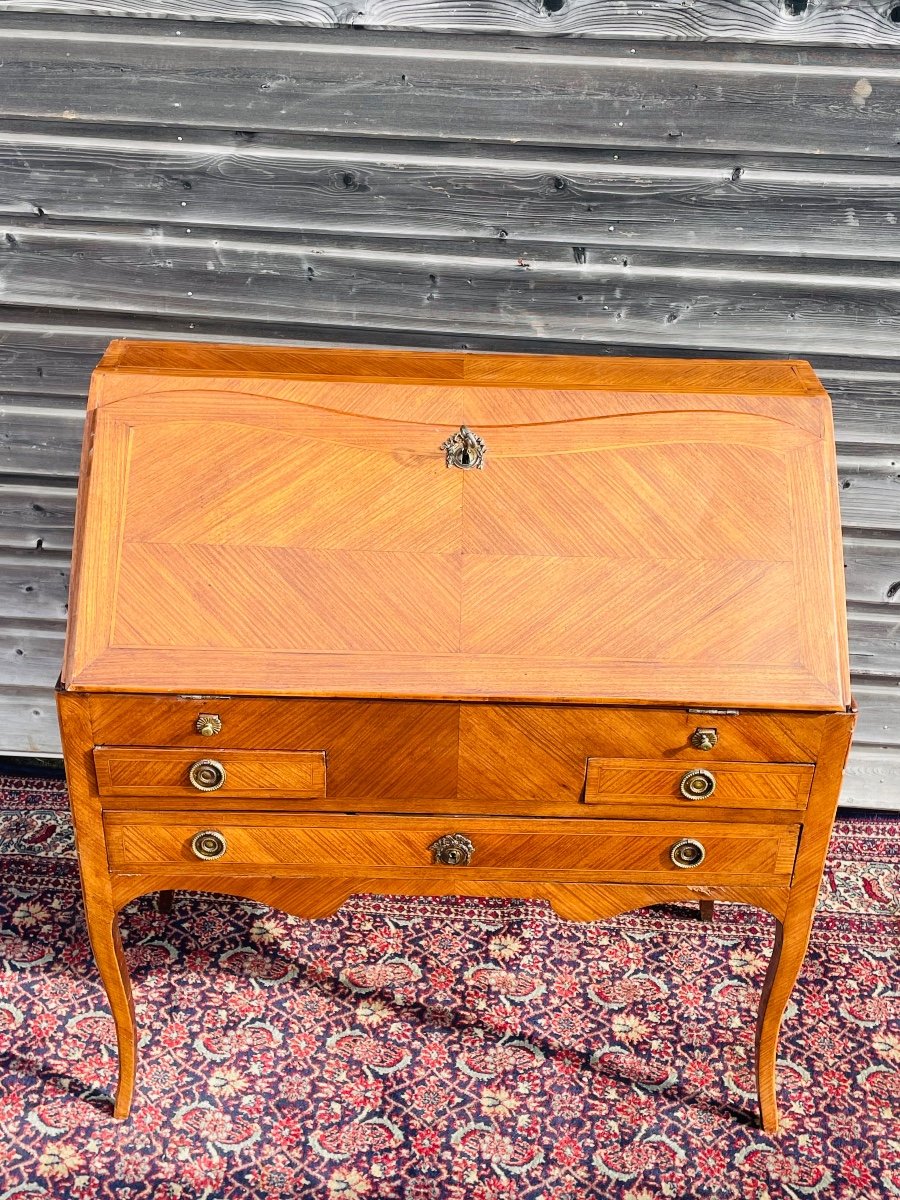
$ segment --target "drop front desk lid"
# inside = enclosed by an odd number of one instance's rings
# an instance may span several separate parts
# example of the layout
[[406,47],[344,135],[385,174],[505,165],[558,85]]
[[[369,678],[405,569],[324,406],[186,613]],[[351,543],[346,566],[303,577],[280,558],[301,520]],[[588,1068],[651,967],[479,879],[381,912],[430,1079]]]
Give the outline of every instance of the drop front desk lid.
[[[63,685],[74,690],[386,697],[843,709],[850,702],[830,400],[805,363],[680,361],[325,350],[114,342],[93,376],[79,496],[75,569]],[[464,425],[485,442],[483,470],[447,467],[444,445]]]

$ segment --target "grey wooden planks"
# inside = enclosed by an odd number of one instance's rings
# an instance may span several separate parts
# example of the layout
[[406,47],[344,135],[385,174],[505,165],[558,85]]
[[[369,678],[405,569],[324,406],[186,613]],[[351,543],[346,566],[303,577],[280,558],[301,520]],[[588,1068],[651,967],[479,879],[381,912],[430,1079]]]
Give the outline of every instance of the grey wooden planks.
[[[844,793],[850,804],[900,804],[900,671],[894,617],[900,598],[900,353],[897,349],[900,29],[891,4],[815,0],[796,18],[777,0],[732,5],[716,0],[570,0],[556,12],[504,0],[469,7],[372,0],[350,9],[285,0],[246,1],[12,0],[0,16],[0,739],[0,750],[45,754],[58,748],[50,689],[58,668],[82,403],[92,365],[113,335],[612,353],[786,355],[811,358],[835,400],[855,686],[861,705],[859,744]],[[324,28],[351,21],[384,26],[380,32]],[[191,24],[140,19],[170,14]]]
[[273,233],[142,227],[7,221],[0,243],[0,280],[7,303],[50,308],[190,316],[306,324],[333,331],[347,325],[372,330],[498,334],[573,342],[612,340],[709,352],[724,348],[791,357],[817,354],[884,355],[900,316],[900,275],[891,267],[880,271],[867,263],[649,250],[619,251],[589,246],[578,249],[535,241],[496,242],[489,253],[480,241],[380,238],[376,244],[360,236],[316,233],[286,239]]
[[176,143],[170,134],[135,127],[74,134],[62,125],[0,131],[0,215],[139,224],[156,221],[202,229],[211,226],[295,232],[318,230],[342,234],[453,239],[473,237],[496,241],[527,239],[583,245],[774,254],[793,254],[800,242],[806,255],[897,261],[900,256],[900,165],[838,159],[798,162],[797,157],[691,154],[672,149],[657,152],[507,147],[368,144],[360,139],[326,140],[191,131]]
[[379,137],[447,139],[472,138],[509,144],[593,145],[823,154],[892,158],[896,153],[900,99],[900,57],[893,51],[847,49],[717,45],[713,54],[703,44],[609,43],[454,35],[366,32],[364,39],[352,29],[280,29],[276,37],[266,26],[104,20],[42,16],[39,20],[8,13],[0,24],[0,90],[9,117],[159,125],[228,128],[236,131],[295,130],[328,135],[337,131]]
[[647,39],[699,39],[789,43],[884,46],[893,40],[900,47],[899,8],[892,0],[818,0],[789,4],[781,0],[672,0],[572,0],[559,4],[532,3],[527,0],[479,0],[478,4],[459,5],[458,0],[358,0],[351,5],[335,0],[68,0],[4,0],[8,11],[76,13],[87,15],[169,18],[178,20],[243,21],[322,27],[347,25],[359,29],[421,29],[524,33],[534,36]]

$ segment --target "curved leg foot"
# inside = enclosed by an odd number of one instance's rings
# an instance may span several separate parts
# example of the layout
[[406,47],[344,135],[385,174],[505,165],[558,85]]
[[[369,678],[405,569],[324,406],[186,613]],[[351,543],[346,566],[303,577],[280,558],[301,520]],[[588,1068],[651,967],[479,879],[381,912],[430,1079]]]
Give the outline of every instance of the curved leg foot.
[[160,914],[167,915],[171,913],[174,901],[174,890],[161,890],[158,894],[157,906]]
[[777,1132],[779,1122],[776,1093],[776,1061],[780,1028],[786,1006],[795,984],[806,953],[812,923],[814,904],[789,906],[784,922],[776,922],[775,941],[763,988],[758,1016],[756,1035],[756,1073],[762,1129],[772,1133]]
[[136,1029],[130,979],[120,939],[117,914],[110,906],[93,904],[86,899],[87,924],[91,944],[103,985],[105,989],[116,1029],[119,1064],[119,1077],[114,1106],[114,1115],[118,1120],[129,1116],[134,1089],[136,1066]]
[[713,920],[714,916],[714,901],[699,901],[699,912],[700,920],[704,922],[709,922]]

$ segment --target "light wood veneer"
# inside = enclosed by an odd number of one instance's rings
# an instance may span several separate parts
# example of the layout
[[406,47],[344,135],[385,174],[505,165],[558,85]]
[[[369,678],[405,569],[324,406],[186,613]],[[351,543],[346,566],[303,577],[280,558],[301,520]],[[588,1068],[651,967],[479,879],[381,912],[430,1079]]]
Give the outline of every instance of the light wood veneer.
[[[849,685],[830,402],[808,365],[343,351],[114,342],[93,378],[82,462],[69,630],[58,701],[89,933],[116,1024],[121,1067],[114,1114],[128,1115],[136,1079],[136,1027],[117,913],[135,895],[184,888],[245,895],[311,918],[334,912],[353,892],[546,898],[564,918],[589,921],[652,903],[692,899],[709,920],[715,900],[756,904],[775,917],[777,936],[758,1015],[757,1066],[762,1125],[777,1128],[775,1061],[779,1025],[805,952],[854,717]],[[465,424],[487,443],[483,471],[448,468],[442,444]],[[686,773],[713,777],[712,793],[689,800],[680,789]],[[220,785],[202,792],[190,778],[200,760],[212,761]]]

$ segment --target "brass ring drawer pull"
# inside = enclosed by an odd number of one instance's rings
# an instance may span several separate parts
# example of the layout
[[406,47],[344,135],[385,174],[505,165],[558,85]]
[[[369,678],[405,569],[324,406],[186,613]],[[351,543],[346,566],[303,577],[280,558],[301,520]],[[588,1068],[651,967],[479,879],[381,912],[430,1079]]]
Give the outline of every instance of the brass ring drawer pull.
[[190,767],[189,774],[190,783],[197,789],[204,792],[214,791],[222,787],[226,780],[226,772],[224,767],[220,762],[210,759],[202,759],[197,761]]
[[197,858],[207,861],[219,859],[224,855],[227,849],[227,843],[225,838],[219,831],[206,830],[196,833],[191,841],[191,849]]
[[687,771],[680,780],[680,791],[685,798],[691,800],[704,798],[712,795],[716,787],[716,778],[710,771],[700,768]]
[[706,856],[706,850],[702,843],[694,839],[684,838],[674,844],[670,850],[670,859],[676,867],[687,869],[699,866],[704,860]]
[[450,866],[468,865],[471,861],[474,851],[474,845],[466,836],[459,834],[444,835],[430,846],[435,864]]

